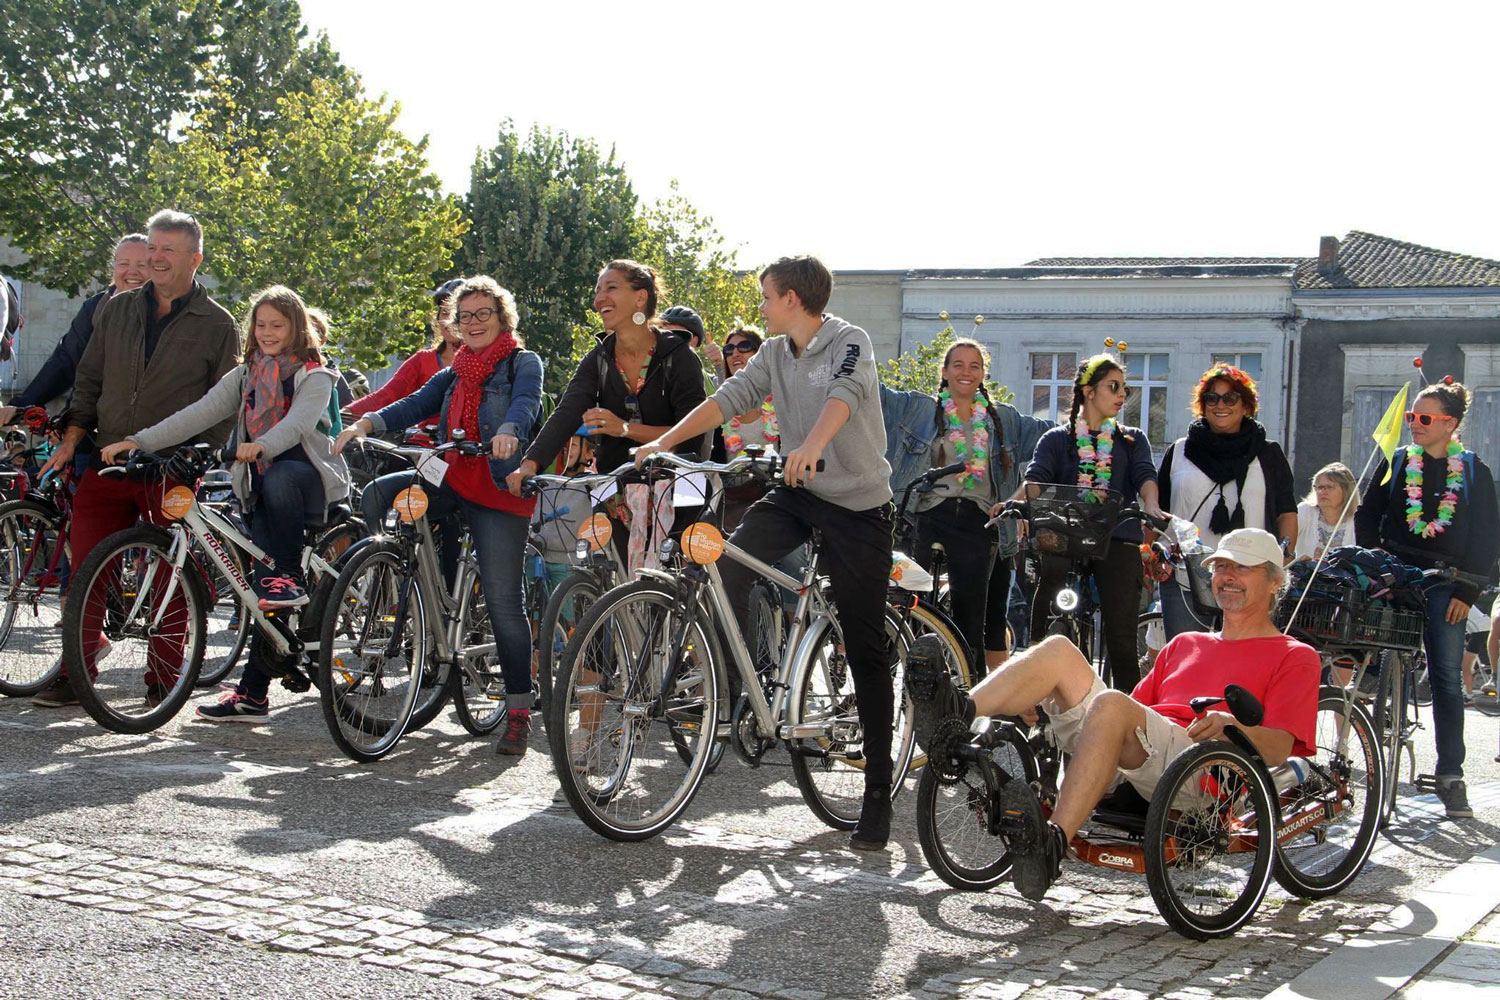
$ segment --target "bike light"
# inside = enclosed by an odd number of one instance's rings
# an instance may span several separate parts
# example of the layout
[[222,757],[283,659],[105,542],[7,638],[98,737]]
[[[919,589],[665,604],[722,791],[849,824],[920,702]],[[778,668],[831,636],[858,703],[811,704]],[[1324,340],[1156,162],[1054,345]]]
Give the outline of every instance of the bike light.
[[1080,596],[1076,590],[1065,587],[1058,591],[1055,600],[1056,607],[1061,611],[1067,613],[1077,609],[1080,602]]
[[576,543],[575,550],[575,556],[580,561],[586,561],[590,552],[590,543],[586,540],[581,539]]
[[663,562],[668,562],[677,550],[677,544],[672,538],[666,538],[661,543],[659,547],[659,556]]

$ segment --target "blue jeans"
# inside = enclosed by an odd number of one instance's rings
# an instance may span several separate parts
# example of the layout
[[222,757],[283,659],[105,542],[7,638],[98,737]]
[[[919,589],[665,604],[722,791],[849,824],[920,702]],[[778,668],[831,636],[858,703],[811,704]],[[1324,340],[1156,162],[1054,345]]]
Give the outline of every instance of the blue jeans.
[[1462,777],[1466,751],[1464,737],[1465,712],[1461,668],[1466,629],[1465,620],[1450,625],[1444,619],[1455,588],[1453,583],[1445,583],[1427,590],[1427,621],[1424,638],[1430,684],[1432,691],[1432,710],[1437,756],[1435,772],[1438,777]]
[[[438,486],[422,482],[429,499],[427,516],[430,521],[446,520],[447,534],[453,537],[456,554],[459,522],[455,516],[461,512],[467,522],[477,561],[481,585],[506,688],[506,708],[515,709],[532,707],[532,633],[524,611],[522,582],[524,549],[528,533],[529,518],[489,508],[466,500],[446,485]],[[396,494],[419,480],[415,470],[380,477],[364,489],[361,509],[373,533],[377,531]]]

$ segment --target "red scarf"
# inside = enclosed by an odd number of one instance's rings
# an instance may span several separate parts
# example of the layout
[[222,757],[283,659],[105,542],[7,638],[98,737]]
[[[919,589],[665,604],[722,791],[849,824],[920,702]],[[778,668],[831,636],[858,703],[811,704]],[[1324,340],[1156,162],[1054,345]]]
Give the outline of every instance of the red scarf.
[[451,366],[456,379],[449,411],[449,434],[451,438],[453,428],[463,428],[469,441],[480,442],[478,411],[482,396],[482,384],[517,347],[513,332],[504,331],[485,349],[476,353],[467,345],[461,346],[456,352]]
[[[258,353],[247,365],[248,370],[245,391],[245,424],[249,443],[260,439],[282,419],[287,405],[281,383],[302,363],[299,359],[285,353],[273,356]],[[257,461],[258,470],[264,474],[272,462],[268,457]]]

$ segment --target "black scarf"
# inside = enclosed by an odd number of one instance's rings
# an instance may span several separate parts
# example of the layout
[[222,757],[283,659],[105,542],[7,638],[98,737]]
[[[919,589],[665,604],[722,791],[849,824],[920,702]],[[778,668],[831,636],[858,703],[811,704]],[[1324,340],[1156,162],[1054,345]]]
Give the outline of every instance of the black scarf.
[[[1214,433],[1203,419],[1196,420],[1189,426],[1184,447],[1184,456],[1218,486],[1218,500],[1212,513],[1209,528],[1217,535],[1244,527],[1245,520],[1242,502],[1243,487],[1251,463],[1257,459],[1266,442],[1265,429],[1254,419],[1246,418],[1238,432],[1224,434]],[[1236,482],[1237,500],[1233,515],[1228,511],[1224,496],[1224,486],[1231,481]]]

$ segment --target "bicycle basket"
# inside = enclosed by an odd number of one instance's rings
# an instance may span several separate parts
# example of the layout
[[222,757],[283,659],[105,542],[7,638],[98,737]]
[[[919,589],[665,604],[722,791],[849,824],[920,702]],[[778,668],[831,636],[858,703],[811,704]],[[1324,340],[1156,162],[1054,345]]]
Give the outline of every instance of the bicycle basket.
[[1365,601],[1357,592],[1350,591],[1344,598],[1335,598],[1323,595],[1309,596],[1297,612],[1295,623],[1290,620],[1298,598],[1291,594],[1283,595],[1273,617],[1277,626],[1316,647],[1350,649],[1364,648],[1415,651],[1422,649],[1425,617],[1422,612]]
[[1105,555],[1111,534],[1118,522],[1122,498],[1119,492],[1058,484],[1040,485],[1041,493],[1028,501],[1032,545],[1037,551],[1073,559],[1099,559]]
[[1190,591],[1187,595],[1197,617],[1201,618],[1215,614],[1219,607],[1212,589],[1212,572],[1203,564],[1210,551],[1183,553],[1184,566],[1190,582]]

